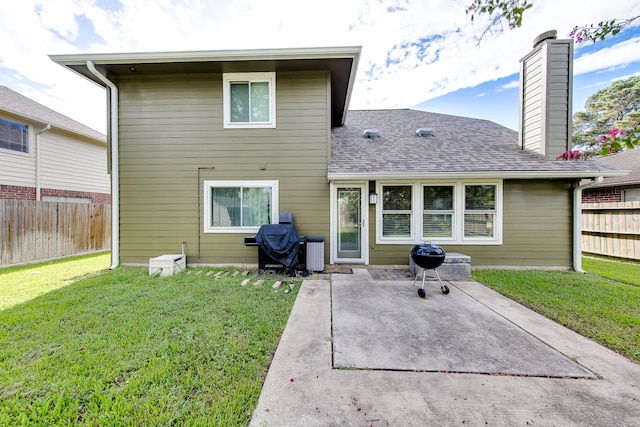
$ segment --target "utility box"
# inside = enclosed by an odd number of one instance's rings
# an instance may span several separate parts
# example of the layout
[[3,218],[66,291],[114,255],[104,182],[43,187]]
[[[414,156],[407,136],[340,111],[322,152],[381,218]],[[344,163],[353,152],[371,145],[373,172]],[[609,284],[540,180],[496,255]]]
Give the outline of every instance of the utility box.
[[306,240],[306,269],[310,271],[320,271],[320,272],[324,270],[324,237],[310,236]]
[[166,254],[150,259],[149,262],[149,275],[153,275],[159,272],[161,276],[170,276],[184,271],[186,267],[186,254]]

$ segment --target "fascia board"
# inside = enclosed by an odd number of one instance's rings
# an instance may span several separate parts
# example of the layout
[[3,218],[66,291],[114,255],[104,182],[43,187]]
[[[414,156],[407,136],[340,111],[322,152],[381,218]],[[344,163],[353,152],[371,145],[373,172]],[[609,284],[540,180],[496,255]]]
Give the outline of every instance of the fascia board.
[[48,121],[25,114],[2,108],[0,108],[0,112],[28,121],[42,125],[50,125],[51,129],[55,129],[66,132],[70,134],[80,136],[89,139],[102,145],[106,145],[106,135],[102,138],[96,138],[96,137],[86,133],[72,129],[68,127],[59,125]]
[[300,48],[240,50],[195,51],[160,52],[110,53],[49,55],[51,60],[62,65],[83,65],[89,60],[98,65],[119,64],[152,63],[179,62],[213,62],[266,60],[317,59],[348,58],[358,58],[362,48],[358,46],[342,47]]
[[423,180],[427,179],[431,180],[446,179],[529,179],[578,178],[582,179],[603,176],[601,177],[626,176],[631,171],[625,170],[618,170],[616,171],[575,171],[559,172],[537,171],[507,171],[485,172],[435,172],[413,173],[400,174],[394,173],[365,173],[359,174],[337,173],[329,173],[327,177],[329,181],[344,181],[349,180],[353,181],[362,180]]

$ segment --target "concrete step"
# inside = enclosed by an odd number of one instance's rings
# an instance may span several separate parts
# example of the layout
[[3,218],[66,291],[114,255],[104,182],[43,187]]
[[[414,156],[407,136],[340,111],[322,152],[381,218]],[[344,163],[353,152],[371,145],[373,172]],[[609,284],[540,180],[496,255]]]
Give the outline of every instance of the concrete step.
[[[445,259],[442,265],[437,269],[441,279],[446,280],[469,278],[471,277],[471,258],[470,256],[458,253],[446,253]],[[421,268],[414,263],[409,255],[409,263],[411,274],[422,274]],[[427,270],[426,276],[431,277],[436,277],[434,270]]]

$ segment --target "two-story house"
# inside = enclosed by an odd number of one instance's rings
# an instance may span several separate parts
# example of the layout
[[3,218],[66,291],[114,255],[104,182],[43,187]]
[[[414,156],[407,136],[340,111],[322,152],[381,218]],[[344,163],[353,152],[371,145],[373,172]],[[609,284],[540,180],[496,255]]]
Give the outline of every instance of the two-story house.
[[110,178],[107,171],[107,144],[105,135],[42,105],[4,86],[0,86],[0,199],[58,201],[84,203],[110,203]]
[[618,173],[593,162],[558,162],[555,157],[570,145],[572,41],[552,39],[542,40],[523,60],[522,132],[512,131],[489,121],[409,110],[347,111],[361,51],[360,47],[151,53],[55,55],[52,60],[108,89],[109,97],[114,217],[112,263],[145,264],[153,256],[185,250],[189,264],[256,264],[256,248],[243,246],[244,237],[255,234],[261,224],[278,222],[280,212],[292,212],[299,235],[325,236],[325,263],[407,265],[410,246],[426,240],[442,245],[446,250],[471,255],[473,266],[536,266],[566,268],[576,265],[576,233],[581,180]]

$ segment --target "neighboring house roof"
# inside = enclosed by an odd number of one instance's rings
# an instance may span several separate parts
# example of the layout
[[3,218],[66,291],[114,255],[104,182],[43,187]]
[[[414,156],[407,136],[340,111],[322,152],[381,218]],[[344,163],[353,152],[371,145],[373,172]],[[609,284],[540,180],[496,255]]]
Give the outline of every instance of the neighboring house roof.
[[[585,178],[596,176],[613,176],[625,173],[592,160],[584,161],[546,161],[536,154],[522,150],[517,146],[518,136],[517,132],[490,121],[407,109],[391,110],[364,110],[349,111],[344,126],[332,129],[332,141],[331,162],[328,169],[328,179],[384,178],[417,178],[427,176],[435,178],[474,177],[534,178],[565,177]],[[374,139],[365,138],[362,133],[367,129],[377,129],[381,131],[381,137]],[[416,135],[417,128],[432,128],[436,136],[420,137]]]
[[85,77],[101,86],[105,86],[104,82],[90,70],[88,62],[92,63],[100,73],[112,76],[137,74],[142,75],[181,73],[210,73],[263,71],[268,72],[330,70],[331,81],[332,125],[339,126],[343,124],[352,90],[361,48],[362,47],[331,47],[276,49],[177,52],[51,55],[53,61]]
[[66,131],[87,137],[106,144],[106,136],[99,132],[57,112],[38,103],[4,86],[0,86],[0,110],[27,119],[44,124],[48,124],[55,128],[62,129]]
[[596,160],[601,163],[608,166],[623,170],[629,170],[630,172],[627,176],[623,176],[605,178],[601,184],[596,187],[626,186],[635,185],[640,185],[640,147],[632,150],[628,150],[597,159]]

